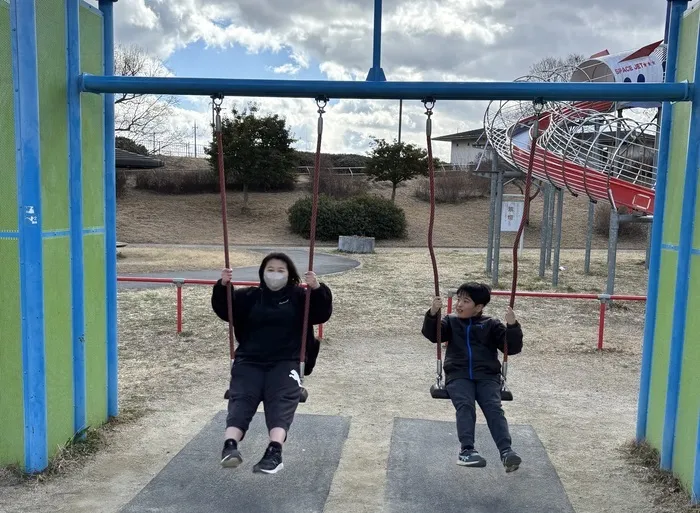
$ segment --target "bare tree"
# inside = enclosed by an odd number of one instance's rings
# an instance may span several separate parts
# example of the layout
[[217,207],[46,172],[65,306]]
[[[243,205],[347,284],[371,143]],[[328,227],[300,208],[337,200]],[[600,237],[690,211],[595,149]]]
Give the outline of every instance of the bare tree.
[[573,68],[585,60],[585,56],[581,54],[576,54],[572,53],[565,57],[546,57],[530,66],[529,74],[537,76],[546,77],[549,81],[558,82],[565,82],[569,80]]
[[[186,134],[179,130],[173,130],[169,122],[174,114],[174,108],[180,103],[176,96],[123,93],[115,94],[115,131],[143,143],[147,143],[154,139],[158,140],[160,148],[181,140]],[[120,45],[115,49],[115,75],[124,76],[137,76],[160,77],[169,76],[170,72],[160,60],[151,56],[143,49],[135,45],[126,46]]]

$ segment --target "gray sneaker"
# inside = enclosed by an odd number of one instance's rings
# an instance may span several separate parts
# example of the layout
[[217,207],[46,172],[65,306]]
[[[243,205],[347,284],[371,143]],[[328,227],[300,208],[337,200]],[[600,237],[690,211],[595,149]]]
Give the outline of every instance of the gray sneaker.
[[476,450],[472,449],[462,449],[459,454],[457,462],[457,465],[463,466],[474,467],[486,467],[486,460],[482,457],[479,454]]

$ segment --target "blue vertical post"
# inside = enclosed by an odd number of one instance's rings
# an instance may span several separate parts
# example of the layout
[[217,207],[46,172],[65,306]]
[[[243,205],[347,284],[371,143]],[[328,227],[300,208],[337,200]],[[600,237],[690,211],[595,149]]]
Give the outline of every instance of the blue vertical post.
[[[700,162],[700,90],[696,86],[693,93],[690,122],[681,213],[677,271],[675,288],[667,388],[660,461],[660,467],[665,470],[670,470],[672,465],[678,408],[686,323],[689,288],[691,256],[698,180],[698,166]],[[698,38],[693,83],[700,86],[700,38]]]
[[45,364],[43,257],[41,194],[40,128],[39,115],[39,84],[37,50],[35,1],[11,0],[10,5],[13,78],[14,87],[19,247],[20,261],[20,287],[22,339],[25,461],[25,470],[30,473],[44,470],[48,463],[47,438],[47,410]]
[[86,375],[84,339],[85,335],[83,228],[81,108],[80,90],[78,81],[80,73],[80,42],[79,19],[80,0],[66,0],[67,67],[67,87],[69,159],[70,235],[72,323],[73,380],[74,414],[74,432],[79,432],[86,426]]
[[374,9],[374,27],[373,50],[373,66],[369,71],[366,81],[387,81],[383,70],[381,67],[381,54],[382,10],[382,0],[375,0]]
[[[662,240],[668,176],[669,151],[673,114],[673,108],[670,102],[664,102],[662,106],[659,147],[655,193],[655,202],[651,235],[651,246],[649,262],[648,285],[646,308],[646,318],[643,341],[637,420],[636,438],[639,442],[646,439],[651,375],[655,336]],[[669,0],[668,38],[665,82],[675,82],[676,76],[680,26],[683,14],[687,8],[688,0]]]
[[[105,165],[104,178],[106,274],[107,338],[107,395],[108,417],[115,417],[118,413],[118,345],[117,322],[116,221],[116,188],[114,110],[114,94],[104,94],[104,153]],[[104,76],[114,75],[114,35],[113,4],[118,0],[99,0],[99,8],[103,14],[103,30]]]
[[700,412],[698,418],[698,422],[696,444],[696,451],[694,467],[694,474],[691,493],[692,500],[693,504],[700,504]]

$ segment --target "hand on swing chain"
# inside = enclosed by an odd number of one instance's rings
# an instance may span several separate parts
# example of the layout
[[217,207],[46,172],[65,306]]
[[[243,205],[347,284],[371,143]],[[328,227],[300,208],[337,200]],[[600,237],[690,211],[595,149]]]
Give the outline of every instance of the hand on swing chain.
[[316,289],[320,287],[320,285],[317,279],[316,275],[313,271],[309,271],[305,273],[305,281],[308,286],[312,289]]
[[512,325],[516,324],[517,320],[516,316],[514,312],[510,306],[509,305],[506,309],[506,313],[505,318],[506,322],[508,325]]
[[438,313],[438,311],[442,309],[442,298],[439,296],[435,296],[437,297],[434,297],[430,311],[431,315],[434,316]]
[[229,283],[228,282],[232,281],[232,269],[228,268],[224,268],[222,271],[221,275],[221,279],[222,285],[226,285]]

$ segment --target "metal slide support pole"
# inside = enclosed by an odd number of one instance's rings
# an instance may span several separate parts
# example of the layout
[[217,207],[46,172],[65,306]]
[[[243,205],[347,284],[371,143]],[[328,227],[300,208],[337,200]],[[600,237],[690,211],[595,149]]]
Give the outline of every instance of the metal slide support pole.
[[595,203],[593,201],[589,201],[588,210],[587,234],[586,239],[586,244],[584,266],[584,274],[590,274],[590,267],[591,257],[592,243],[594,220]]
[[499,170],[497,177],[496,198],[496,212],[494,218],[494,239],[493,256],[492,283],[494,287],[498,285],[500,257],[501,231],[501,221],[503,197],[503,171]]
[[492,171],[496,171],[490,175],[490,202],[489,209],[488,232],[488,241],[486,261],[486,271],[487,275],[491,275],[493,268],[494,238],[496,203],[496,191],[498,178],[497,178],[496,173],[498,169],[497,158],[494,150],[494,157],[492,160]]
[[552,186],[550,186],[549,191],[550,200],[549,201],[549,207],[547,229],[546,265],[547,269],[552,267],[552,252],[555,218],[555,208],[557,199],[556,196],[556,189]]
[[564,192],[563,189],[558,189],[557,194],[558,198],[556,216],[556,224],[554,242],[554,257],[552,281],[553,286],[557,287],[558,283],[560,262],[560,255],[561,245],[563,213]]
[[609,233],[608,256],[608,273],[606,290],[606,294],[613,295],[616,269],[616,255],[619,231],[619,214],[615,208],[611,208]]
[[546,258],[547,236],[547,228],[549,225],[548,221],[549,205],[550,196],[549,195],[549,188],[552,186],[548,183],[543,185],[542,191],[543,193],[543,209],[541,231],[540,235],[541,239],[540,246],[540,256],[539,277],[544,279],[546,268]]

